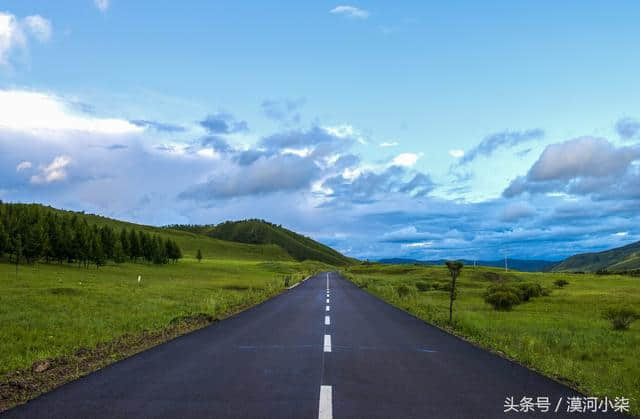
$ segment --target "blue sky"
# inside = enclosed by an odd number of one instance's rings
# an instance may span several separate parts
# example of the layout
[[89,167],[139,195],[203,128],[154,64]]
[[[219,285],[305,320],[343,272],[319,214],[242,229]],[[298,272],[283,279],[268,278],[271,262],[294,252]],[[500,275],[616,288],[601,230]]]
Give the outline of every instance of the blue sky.
[[600,250],[640,240],[640,84],[638,80],[640,32],[637,27],[640,5],[630,0],[609,4],[600,1],[536,2],[490,1],[412,2],[192,2],[99,0],[0,2],[0,200],[33,201],[150,224],[207,223],[251,217],[268,219],[309,235],[356,257],[487,258],[513,257],[558,259],[582,251]]

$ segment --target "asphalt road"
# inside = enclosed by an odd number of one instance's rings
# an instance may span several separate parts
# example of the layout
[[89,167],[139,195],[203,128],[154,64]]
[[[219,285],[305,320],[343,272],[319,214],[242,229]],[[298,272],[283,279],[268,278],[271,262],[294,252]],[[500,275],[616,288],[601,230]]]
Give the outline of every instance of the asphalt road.
[[[581,395],[527,369],[469,344],[424,323],[366,293],[334,273],[322,273],[277,297],[233,317],[149,350],[78,380],[5,413],[6,418],[311,418],[495,418],[504,416],[555,418],[600,417],[604,414],[567,413],[569,398]],[[515,409],[522,410],[528,403],[521,404],[523,397],[531,397],[536,412],[505,412],[505,399],[513,396]],[[549,397],[549,413],[539,413],[538,397]]]

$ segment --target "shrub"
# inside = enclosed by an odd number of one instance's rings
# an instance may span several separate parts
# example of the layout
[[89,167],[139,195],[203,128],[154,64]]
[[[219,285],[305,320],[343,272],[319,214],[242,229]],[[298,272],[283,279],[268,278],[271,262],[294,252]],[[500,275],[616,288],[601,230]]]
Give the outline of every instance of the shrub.
[[542,288],[539,284],[535,283],[518,283],[516,286],[517,293],[521,301],[528,301],[532,298],[542,295]]
[[451,284],[449,281],[443,282],[439,281],[441,282],[437,282],[433,283],[433,286],[432,286],[434,290],[451,292]]
[[604,319],[609,320],[612,324],[614,330],[627,330],[634,321],[640,319],[640,314],[631,307],[610,307],[604,310],[602,315]]
[[403,298],[409,295],[411,291],[409,287],[407,285],[403,284],[402,284],[396,288],[397,293],[400,298]]
[[431,290],[432,287],[430,283],[426,282],[418,282],[415,284],[417,289],[420,291],[427,291]]
[[519,290],[514,287],[509,286],[505,284],[496,284],[487,288],[484,297],[485,302],[493,306],[495,310],[508,311],[515,305],[519,304],[521,301],[519,294]]
[[561,288],[569,284],[570,283],[566,280],[562,279],[557,279],[559,280],[554,281],[554,283],[557,287]]
[[498,273],[494,272],[483,272],[482,275],[483,279],[491,281],[497,281],[501,279],[500,275]]

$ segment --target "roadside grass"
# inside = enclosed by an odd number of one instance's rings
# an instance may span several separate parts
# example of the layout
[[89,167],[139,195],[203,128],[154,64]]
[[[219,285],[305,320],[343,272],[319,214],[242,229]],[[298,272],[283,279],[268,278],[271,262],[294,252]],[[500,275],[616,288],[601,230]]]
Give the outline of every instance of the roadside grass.
[[327,265],[315,262],[235,260],[205,259],[200,263],[193,259],[184,259],[178,263],[159,266],[148,264],[112,264],[98,269],[87,269],[65,264],[20,265],[17,278],[14,265],[0,263],[0,352],[0,376],[9,372],[29,368],[36,361],[73,355],[80,348],[90,350],[103,343],[112,341],[123,335],[140,335],[145,333],[162,331],[177,321],[205,315],[209,318],[219,319],[241,309],[258,303],[284,290],[284,275],[291,275],[293,284],[313,272],[328,269]]
[[[458,279],[457,296],[454,307],[454,321],[451,326],[448,322],[449,293],[437,290],[419,291],[415,283],[442,284],[451,281],[446,267],[429,267],[408,265],[361,265],[345,269],[345,276],[368,291],[430,323],[437,325],[480,345],[503,354],[546,375],[554,377],[591,396],[624,397],[631,399],[632,414],[640,415],[640,321],[635,322],[628,331],[613,331],[611,324],[600,316],[606,307],[624,304],[640,307],[640,277],[612,276],[506,272],[493,268],[465,267]],[[535,282],[552,291],[550,295],[538,297],[514,307],[512,311],[496,311],[483,300],[483,293],[495,280]],[[412,289],[408,296],[401,298],[396,290],[402,283]],[[555,287],[553,281],[564,279],[570,283],[563,288]]]

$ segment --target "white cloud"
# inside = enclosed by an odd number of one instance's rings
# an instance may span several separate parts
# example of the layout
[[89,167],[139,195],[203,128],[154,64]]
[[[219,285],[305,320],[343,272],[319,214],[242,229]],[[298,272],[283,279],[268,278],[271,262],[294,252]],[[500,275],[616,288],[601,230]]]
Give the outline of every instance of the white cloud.
[[403,153],[398,155],[391,161],[391,165],[393,166],[412,167],[422,155],[422,153],[417,154],[415,153]]
[[49,133],[63,131],[73,131],[100,134],[111,134],[116,135],[121,134],[138,133],[144,131],[144,127],[140,127],[122,119],[108,119],[91,117],[84,115],[74,115],[67,106],[66,102],[58,97],[43,93],[13,90],[0,90],[0,109],[4,109],[0,114],[0,129],[6,129],[14,131],[29,133]]
[[39,174],[31,177],[31,183],[38,184],[44,184],[64,180],[67,176],[66,167],[72,162],[69,156],[58,156],[48,165],[42,167]]
[[346,139],[351,138],[356,140],[361,144],[366,144],[366,141],[363,137],[360,132],[355,129],[352,125],[346,124],[339,124],[341,125],[329,126],[324,126],[321,128],[329,134],[342,139]]
[[51,37],[53,32],[51,22],[41,16],[37,15],[27,16],[24,20],[24,25],[28,30],[35,38],[41,42],[47,42]]
[[24,50],[28,45],[28,39],[27,34],[31,35],[37,40],[41,42],[46,42],[51,38],[52,32],[52,26],[50,21],[38,15],[29,16],[21,20],[12,14],[0,12],[0,66],[9,66],[9,57],[12,51],[18,49]]
[[342,15],[351,18],[364,19],[368,18],[370,13],[368,11],[353,6],[345,5],[340,5],[330,10],[330,13]]
[[448,151],[450,156],[455,158],[459,158],[463,157],[465,153],[464,150],[458,149],[453,149]]
[[383,142],[378,145],[381,147],[394,147],[400,145],[398,144],[400,143],[391,141],[389,142]]
[[94,3],[97,8],[101,11],[104,12],[108,9],[110,4],[110,0],[94,0]]
[[19,171],[27,170],[31,168],[32,168],[32,163],[29,161],[21,161],[16,167],[16,171],[21,172]]
[[429,247],[433,245],[433,242],[431,241],[426,241],[424,242],[419,242],[402,244],[402,246],[400,247],[407,248],[424,248]]
[[620,237],[623,237],[628,235],[628,232],[624,231],[626,232],[618,232],[613,235]]
[[0,12],[0,65],[8,65],[8,57],[10,52],[16,47],[25,47],[27,41],[23,31],[19,22],[14,15]]

